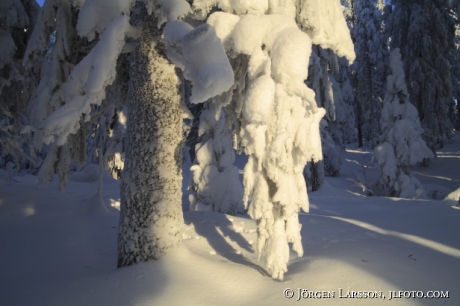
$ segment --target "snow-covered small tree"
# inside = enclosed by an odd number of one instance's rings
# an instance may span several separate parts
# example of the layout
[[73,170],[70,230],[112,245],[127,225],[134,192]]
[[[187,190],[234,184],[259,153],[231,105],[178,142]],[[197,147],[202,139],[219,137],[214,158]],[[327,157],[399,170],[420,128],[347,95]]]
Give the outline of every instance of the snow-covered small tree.
[[[239,179],[239,172],[237,167],[233,166],[235,158],[235,153],[232,144],[232,126],[228,126],[229,122],[227,112],[215,99],[225,99],[225,94],[213,98],[213,102],[208,103],[201,113],[200,120],[199,133],[201,140],[196,146],[196,162],[191,168],[192,176],[191,189],[193,193],[189,195],[191,211],[198,210],[205,210],[226,213],[234,215],[244,212],[243,197],[243,187]],[[215,109],[220,107],[220,111]]]
[[[239,56],[230,59],[235,77],[235,81],[230,89],[206,102],[201,112],[198,133],[200,141],[195,145],[196,157],[195,163],[191,168],[192,175],[190,188],[192,192],[189,196],[191,210],[208,210],[231,214],[243,213],[246,209],[243,203],[243,187],[239,178],[239,169],[234,166],[235,156],[233,145],[237,146],[235,137],[240,127],[237,113],[241,112],[241,105],[242,99],[239,98],[244,90],[244,77],[247,73],[247,59],[243,56]],[[239,108],[239,112],[235,110]]]
[[387,77],[387,91],[385,97],[380,123],[383,134],[381,140],[382,144],[376,147],[374,151],[374,156],[382,172],[380,179],[375,183],[374,192],[379,195],[408,198],[421,197],[425,196],[424,190],[420,183],[410,172],[409,168],[426,159],[434,157],[433,153],[427,146],[422,137],[423,130],[421,126],[416,108],[409,101],[409,94],[405,82],[403,66],[398,48],[391,52],[390,59],[390,66],[392,74]]
[[87,159],[92,163],[99,163],[100,160],[99,155],[101,151],[103,156],[102,160],[105,168],[114,178],[121,179],[121,173],[124,167],[124,155],[126,139],[127,115],[126,104],[127,100],[129,77],[129,67],[128,54],[121,54],[118,59],[116,70],[116,77],[113,83],[106,88],[106,97],[99,106],[92,106],[91,119],[85,124],[90,126],[86,143],[86,149]]

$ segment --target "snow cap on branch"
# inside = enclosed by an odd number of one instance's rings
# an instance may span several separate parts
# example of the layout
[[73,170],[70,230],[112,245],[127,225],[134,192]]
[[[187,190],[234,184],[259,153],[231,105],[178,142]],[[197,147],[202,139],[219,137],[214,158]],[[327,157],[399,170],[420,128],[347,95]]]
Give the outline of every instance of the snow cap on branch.
[[268,12],[269,2],[272,2],[274,0],[207,0],[195,0],[193,3],[193,10],[198,13],[195,17],[198,19],[205,19],[206,17],[213,7],[217,7],[224,12],[239,15],[253,14],[256,15],[262,15]]
[[[279,14],[258,16],[254,15],[247,15],[239,19],[234,18],[232,14],[217,12],[208,17],[208,23],[214,27],[222,40],[228,51],[237,54],[243,54],[250,55],[249,72],[250,77],[262,74],[269,74],[275,82],[283,84],[284,88],[288,93],[301,97],[303,102],[315,111],[317,107],[314,101],[314,93],[305,86],[304,81],[308,75],[309,56],[311,52],[311,40],[308,35],[302,32],[291,17]],[[270,52],[270,59],[266,56]],[[234,25],[233,31],[229,28]]]
[[300,12],[297,18],[300,25],[310,36],[314,44],[319,45],[325,49],[330,48],[336,55],[345,57],[351,64],[355,59],[354,46],[349,33],[349,29],[343,16],[344,7],[341,5],[340,0],[301,0],[300,8]]
[[188,2],[184,0],[144,0],[148,13],[149,14],[154,13],[158,19],[158,27],[165,23],[169,21],[173,21],[178,19],[178,17],[183,16],[189,12],[190,6]]
[[191,81],[193,86],[191,100],[192,103],[199,103],[228,90],[233,85],[234,79],[233,71],[231,67],[221,42],[217,36],[213,28],[208,24],[203,24],[194,29],[189,25],[181,21],[172,21],[166,24],[164,31],[164,35],[167,46],[168,57],[172,60],[174,64],[183,69],[185,78]]
[[87,37],[90,41],[94,39],[96,34],[102,35],[109,24],[117,17],[122,14],[129,16],[129,12],[135,0],[113,0],[109,1],[103,0],[86,0],[80,10],[77,26],[78,35]]

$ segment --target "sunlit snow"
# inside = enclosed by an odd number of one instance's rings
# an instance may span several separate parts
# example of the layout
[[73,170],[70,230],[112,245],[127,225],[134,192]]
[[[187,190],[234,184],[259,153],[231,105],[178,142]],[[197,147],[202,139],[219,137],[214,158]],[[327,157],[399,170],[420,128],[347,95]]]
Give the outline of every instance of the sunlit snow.
[[[105,175],[102,198],[107,210],[89,209],[89,204],[97,206],[101,203],[94,199],[98,182],[69,181],[65,194],[59,194],[57,179],[49,188],[38,189],[36,176],[14,174],[17,183],[0,182],[0,293],[2,305],[258,305],[283,305],[301,303],[312,305],[459,305],[460,299],[458,293],[460,258],[460,242],[458,238],[460,211],[456,205],[460,188],[460,135],[457,131],[454,141],[438,153],[453,157],[434,160],[434,167],[412,169],[422,183],[426,182],[434,189],[441,189],[446,182],[450,194],[446,200],[413,200],[364,196],[351,180],[359,165],[371,161],[372,153],[357,150],[353,145],[346,153],[340,177],[328,178],[321,189],[309,195],[311,205],[309,214],[300,214],[299,220],[302,225],[302,241],[305,253],[301,259],[290,254],[289,269],[282,282],[272,280],[257,259],[254,249],[257,236],[255,222],[246,216],[231,216],[205,211],[189,212],[187,200],[183,200],[185,222],[182,229],[183,244],[159,260],[116,269],[117,253],[116,239],[118,218],[119,182]],[[439,299],[395,298],[389,301],[389,292],[398,290],[435,291],[449,291],[449,298]],[[381,291],[386,299],[365,299],[339,298],[340,287],[343,295],[348,291]],[[298,299],[298,288],[334,292],[336,297],[327,299]],[[294,290],[294,298],[286,299],[282,293],[287,288]],[[184,192],[188,181],[189,165],[184,165]],[[241,169],[244,163],[239,155],[236,163]],[[449,182],[435,177],[451,177]]]

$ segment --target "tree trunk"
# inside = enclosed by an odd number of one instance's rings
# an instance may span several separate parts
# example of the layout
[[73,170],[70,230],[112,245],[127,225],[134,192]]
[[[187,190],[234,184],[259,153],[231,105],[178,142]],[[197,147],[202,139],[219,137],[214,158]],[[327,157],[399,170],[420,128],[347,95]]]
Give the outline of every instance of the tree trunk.
[[139,45],[132,54],[130,72],[126,158],[121,187],[121,210],[118,237],[118,267],[128,266],[132,264],[158,258],[170,248],[181,243],[181,228],[183,221],[181,202],[181,128],[182,120],[179,106],[178,79],[174,67],[166,58],[165,46],[161,40],[162,29],[158,29],[156,17],[148,16],[144,8],[139,16],[142,21],[142,34]]

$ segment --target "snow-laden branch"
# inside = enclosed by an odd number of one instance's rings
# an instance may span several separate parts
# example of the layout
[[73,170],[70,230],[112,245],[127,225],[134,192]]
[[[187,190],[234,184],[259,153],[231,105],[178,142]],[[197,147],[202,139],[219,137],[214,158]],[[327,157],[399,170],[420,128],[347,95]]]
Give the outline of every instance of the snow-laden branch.
[[129,16],[129,12],[135,0],[113,0],[109,1],[103,0],[91,0],[85,2],[81,8],[79,13],[79,17],[76,28],[80,36],[87,37],[90,41],[94,39],[97,34],[102,35],[111,22],[121,14]]
[[294,1],[290,0],[248,0],[244,1],[238,0],[195,0],[193,3],[193,10],[196,14],[198,18],[204,19],[213,7],[217,7],[224,12],[239,15],[248,15],[281,14],[287,16],[296,21],[300,28],[308,34],[314,44],[319,45],[325,49],[330,48],[336,55],[345,57],[351,64],[355,58],[354,46],[349,34],[349,30],[344,18],[343,13],[344,7],[341,5],[340,0],[298,0]]
[[319,45],[325,49],[330,48],[336,55],[345,57],[351,64],[355,58],[354,46],[349,33],[349,29],[344,18],[343,12],[344,8],[341,4],[339,0],[300,0],[300,12],[297,17],[297,21],[302,29],[311,37],[313,44]]
[[180,21],[172,21],[166,24],[164,35],[167,46],[168,57],[177,66],[183,70],[184,77],[192,82],[193,89],[192,90],[191,103],[198,103],[203,102],[212,97],[227,91],[232,85],[234,81],[233,71],[221,42],[217,36],[213,28],[208,24],[203,24],[194,29],[187,23]]
[[130,28],[129,21],[129,17],[125,15],[121,15],[110,23],[100,40],[87,56],[77,65],[71,73],[68,79],[63,92],[64,98],[67,103],[51,114],[39,127],[38,131],[46,144],[56,140],[58,145],[64,144],[69,134],[76,133],[80,125],[79,120],[82,115],[88,115],[85,119],[89,121],[89,115],[91,108],[91,104],[99,105],[105,97],[105,88],[114,81],[116,73],[115,69],[117,59],[124,45],[125,35]]

